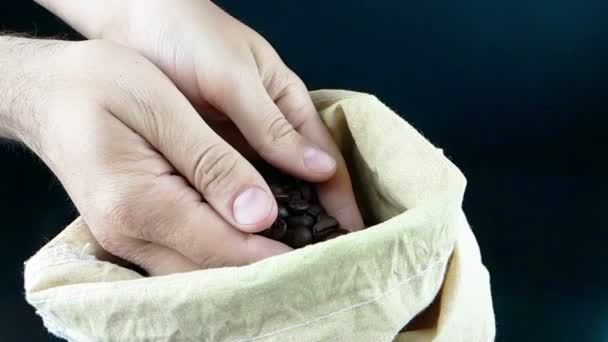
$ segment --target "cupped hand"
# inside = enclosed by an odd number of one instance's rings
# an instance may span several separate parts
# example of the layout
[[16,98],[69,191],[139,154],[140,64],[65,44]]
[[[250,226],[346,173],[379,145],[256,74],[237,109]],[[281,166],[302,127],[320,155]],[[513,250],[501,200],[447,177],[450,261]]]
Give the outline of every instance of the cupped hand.
[[[46,42],[46,49],[35,49],[14,68],[21,76],[15,79],[27,80],[24,91],[5,103],[14,103],[12,110],[14,118],[32,117],[22,138],[49,166],[65,187],[96,238],[106,250],[138,265],[155,275],[214,267],[246,264],[291,250],[287,245],[250,233],[262,230],[273,222],[277,214],[277,206],[266,183],[252,165],[208,126],[182,94],[160,70],[139,54],[118,44],[101,41],[80,42]],[[21,40],[21,46],[27,46],[29,40]]]
[[297,75],[286,66],[271,45],[258,34],[207,0],[168,0],[150,1],[140,0],[118,1],[37,1],[61,17],[88,37],[110,39],[136,49],[161,69],[176,85],[210,126],[246,157],[259,156],[280,169],[306,180],[320,183],[319,190],[320,199],[330,214],[336,217],[343,227],[353,230],[363,228],[363,222],[355,200],[349,175],[344,159],[318,115],[303,83]]

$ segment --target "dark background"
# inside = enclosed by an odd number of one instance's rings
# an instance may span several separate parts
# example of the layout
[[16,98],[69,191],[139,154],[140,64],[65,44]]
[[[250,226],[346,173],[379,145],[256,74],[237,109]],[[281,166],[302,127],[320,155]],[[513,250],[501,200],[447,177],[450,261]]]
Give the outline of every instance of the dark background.
[[[231,13],[262,33],[311,88],[346,88],[374,93],[447,152],[470,180],[464,206],[479,241],[484,261],[491,271],[498,341],[608,341],[608,278],[605,265],[606,256],[608,191],[605,132],[608,126],[608,2],[587,0],[569,1],[424,1],[252,1],[218,1]],[[76,215],[67,196],[42,163],[21,147],[0,145],[0,226],[2,230],[0,257],[4,265],[1,281],[0,341],[48,341],[41,323],[22,298],[22,262]],[[40,37],[70,32],[69,28],[30,1],[1,1],[0,6],[0,28],[7,30],[37,33]]]

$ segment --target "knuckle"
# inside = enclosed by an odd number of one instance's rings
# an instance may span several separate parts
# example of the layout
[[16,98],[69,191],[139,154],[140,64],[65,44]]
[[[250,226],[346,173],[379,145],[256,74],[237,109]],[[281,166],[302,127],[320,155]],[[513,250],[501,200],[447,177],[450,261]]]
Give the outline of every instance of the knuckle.
[[159,137],[160,120],[159,116],[162,112],[162,108],[160,108],[159,101],[154,101],[154,95],[152,91],[145,87],[137,87],[130,83],[123,83],[117,81],[119,88],[122,89],[127,98],[132,109],[131,113],[136,113],[137,117],[127,121],[137,120],[142,123],[143,128],[151,141],[158,141]]
[[275,71],[271,73],[267,73],[267,74],[263,76],[264,84],[268,92],[272,98],[276,100],[276,98],[280,97],[281,93],[283,93],[285,88],[289,87],[291,83],[291,77],[289,73],[283,72],[279,72],[275,70]]
[[310,120],[314,118],[314,112],[309,111],[309,104],[307,99],[302,96],[294,96],[290,105],[290,118],[293,123],[292,125],[296,131],[300,129]]
[[289,81],[285,83],[285,85],[280,94],[276,100],[287,108],[289,118],[296,130],[299,130],[300,127],[309,120],[314,117],[316,111],[310,99],[310,96],[305,85],[297,75],[290,71]]
[[201,152],[196,163],[194,172],[195,186],[204,193],[217,193],[227,189],[230,184],[234,183],[233,178],[235,177],[236,167],[238,163],[238,157],[235,152],[219,143],[216,143],[208,147]]
[[295,129],[289,122],[281,113],[277,115],[272,115],[274,119],[271,119],[267,125],[266,134],[266,146],[270,147],[287,139],[291,137],[295,134]]
[[96,237],[99,244],[106,251],[122,259],[147,269],[149,265],[150,248],[154,245],[151,243],[143,243],[143,245],[136,244],[124,237],[118,234],[102,234]]
[[110,234],[123,235],[145,239],[151,239],[155,232],[157,226],[157,220],[154,216],[154,212],[149,210],[141,210],[137,208],[140,206],[138,200],[130,200],[126,197],[115,202],[106,209],[102,218],[106,231]]
[[102,218],[105,226],[110,230],[119,231],[130,231],[137,228],[140,224],[140,219],[137,214],[136,214],[132,204],[125,200],[119,200],[112,204],[105,210]]

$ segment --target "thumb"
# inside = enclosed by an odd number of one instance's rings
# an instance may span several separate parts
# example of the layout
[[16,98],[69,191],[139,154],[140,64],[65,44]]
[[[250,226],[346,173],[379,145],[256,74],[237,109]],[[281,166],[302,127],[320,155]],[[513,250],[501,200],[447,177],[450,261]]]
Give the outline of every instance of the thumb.
[[122,99],[113,102],[108,110],[133,130],[141,135],[165,157],[227,222],[245,232],[258,232],[271,225],[277,217],[277,205],[267,184],[255,168],[232,147],[220,138],[203,120],[182,94],[157,69],[158,73],[144,73],[131,84],[137,91],[124,92]]
[[211,99],[213,105],[228,115],[248,142],[262,158],[274,166],[290,174],[312,182],[321,182],[330,178],[336,172],[336,160],[329,154],[312,141],[298,133],[299,126],[304,122],[290,122],[277,106],[269,95],[259,78],[248,82],[233,83],[236,90],[219,94],[219,98]]

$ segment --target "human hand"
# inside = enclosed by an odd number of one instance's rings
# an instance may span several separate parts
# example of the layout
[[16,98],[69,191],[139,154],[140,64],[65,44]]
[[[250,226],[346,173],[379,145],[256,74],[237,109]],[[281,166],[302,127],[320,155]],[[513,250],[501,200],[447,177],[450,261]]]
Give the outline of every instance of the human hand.
[[[141,0],[117,1],[61,1],[37,0],[44,6],[65,20],[87,37],[111,39],[138,50],[161,69],[177,86],[210,125],[224,138],[245,156],[258,155],[273,165],[297,177],[314,182],[320,182],[319,197],[328,212],[338,220],[343,227],[353,230],[363,228],[363,222],[355,200],[348,171],[340,152],[319,117],[300,78],[285,65],[276,52],[264,38],[220,9],[208,0],[149,1]],[[328,158],[323,151],[332,155]]]
[[99,41],[75,42],[45,41],[0,37],[0,132],[11,132],[11,136],[22,141],[44,160],[64,186],[98,241],[109,252],[140,266],[153,275],[188,271],[204,268],[247,264],[269,256],[287,252],[290,248],[278,242],[250,233],[262,230],[273,222],[277,214],[277,207],[264,180],[248,161],[207,126],[187,100],[162,72],[146,59],[133,51],[114,43]]

